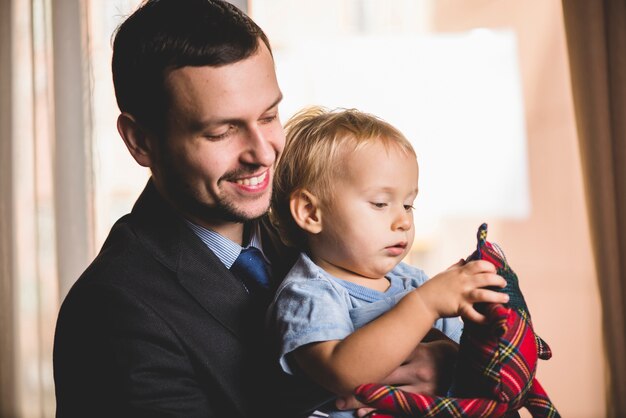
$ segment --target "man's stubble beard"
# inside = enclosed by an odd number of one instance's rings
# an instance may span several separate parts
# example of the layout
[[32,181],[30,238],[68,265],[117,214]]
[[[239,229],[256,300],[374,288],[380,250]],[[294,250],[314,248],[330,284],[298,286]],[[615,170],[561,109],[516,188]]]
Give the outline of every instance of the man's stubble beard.
[[[201,197],[197,191],[190,187],[183,179],[176,170],[172,170],[171,167],[167,167],[165,171],[161,173],[164,178],[164,185],[169,199],[175,206],[187,216],[210,224],[215,223],[243,223],[257,219],[263,216],[269,211],[270,199],[268,199],[267,206],[259,215],[251,216],[230,202],[218,196],[215,202],[209,203],[203,202]],[[258,197],[264,199],[265,195]]]
[[195,218],[206,221],[209,223],[217,222],[236,223],[243,223],[257,219],[265,215],[269,209],[269,200],[267,207],[259,215],[251,216],[235,206],[232,202],[226,201],[223,199],[219,199],[210,205],[201,201],[198,197],[194,195],[193,191],[182,192],[182,187],[180,193],[178,193],[177,200],[185,212],[190,214]]
[[[271,199],[267,197],[267,207],[259,214],[255,216],[250,216],[230,202],[218,196],[215,202],[209,203],[203,202],[199,192],[189,186],[181,172],[172,159],[169,150],[161,143],[160,151],[157,156],[157,163],[158,171],[152,173],[159,176],[168,198],[172,204],[186,216],[209,223],[243,223],[261,218],[269,211]],[[218,182],[227,181],[255,171],[257,167],[249,167],[225,173]],[[269,194],[271,198],[272,190],[270,185]],[[264,194],[260,199],[266,198]]]

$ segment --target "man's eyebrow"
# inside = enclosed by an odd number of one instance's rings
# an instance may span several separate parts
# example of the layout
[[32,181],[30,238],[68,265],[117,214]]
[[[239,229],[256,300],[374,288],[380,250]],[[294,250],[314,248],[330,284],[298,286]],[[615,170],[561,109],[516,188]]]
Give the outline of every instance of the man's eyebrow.
[[282,92],[279,92],[279,94],[275,101],[264,111],[267,111],[277,106],[282,101],[283,97],[283,96]]

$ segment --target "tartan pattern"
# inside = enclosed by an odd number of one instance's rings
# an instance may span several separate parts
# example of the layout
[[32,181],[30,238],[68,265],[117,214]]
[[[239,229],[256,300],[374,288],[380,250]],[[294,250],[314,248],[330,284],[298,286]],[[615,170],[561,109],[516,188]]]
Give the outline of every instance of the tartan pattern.
[[454,384],[450,391],[452,398],[408,393],[392,386],[373,384],[363,385],[357,388],[356,393],[358,399],[380,410],[376,417],[499,417],[517,415],[516,411],[522,407],[526,407],[533,417],[561,417],[535,377],[538,359],[549,359],[552,354],[548,345],[534,333],[530,315],[518,284],[518,278],[507,262],[500,248],[486,241],[487,225],[483,224],[479,229],[477,250],[466,260],[484,259],[495,265],[498,273],[507,280],[507,288],[497,290],[509,293],[510,299],[508,304],[481,304],[475,307],[488,318],[485,325],[466,322],[461,340]]
[[358,388],[359,399],[383,411],[394,411],[390,413],[376,413],[375,417],[409,417],[413,416],[426,417],[451,417],[458,418],[470,416],[481,417],[503,417],[508,411],[507,405],[490,399],[468,399],[444,397],[433,397],[425,395],[408,393],[389,385],[366,384]]

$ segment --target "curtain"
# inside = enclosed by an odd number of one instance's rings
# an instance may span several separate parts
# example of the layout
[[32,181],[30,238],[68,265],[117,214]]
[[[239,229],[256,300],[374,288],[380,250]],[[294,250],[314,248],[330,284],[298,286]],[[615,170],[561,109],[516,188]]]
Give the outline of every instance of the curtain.
[[591,232],[602,304],[603,329],[608,365],[607,410],[608,416],[621,417],[626,416],[626,337],[626,318],[624,306],[626,299],[626,3],[622,0],[562,0],[569,55],[572,87],[577,123]]
[[88,218],[88,202],[93,199],[85,181],[89,164],[87,122],[77,116],[89,110],[84,104],[88,98],[82,77],[84,39],[80,0],[53,2],[49,0],[0,0],[0,337],[0,417],[38,418],[54,416],[55,405],[52,369],[52,349],[55,325],[59,304],[59,288],[65,291],[64,283],[76,278],[93,256],[90,246],[90,225],[83,220]]
[[[116,143],[133,167],[138,167],[128,154],[115,129],[116,107],[110,82],[110,35],[123,17],[134,9],[141,0],[0,0],[0,417],[41,418],[54,416],[55,407],[52,356],[54,332],[58,309],[68,290],[93,258],[101,242],[96,240],[96,224],[101,225],[105,236],[115,219],[127,212],[145,184],[148,170],[133,173],[137,179],[132,181],[111,150],[111,143]],[[136,192],[112,188],[110,179],[116,171],[122,172],[124,185],[138,183]],[[232,0],[234,4],[246,12],[247,0]],[[107,146],[96,147],[98,140]]]
[[12,32],[11,21],[12,10],[10,1],[0,0],[0,197],[0,251],[0,336],[0,394],[0,416],[14,416],[15,393],[13,389],[14,379],[14,347],[13,343],[15,335],[12,317],[13,304],[12,265],[11,261],[13,257],[11,241],[12,231],[12,208],[10,202],[6,197],[12,195],[12,186],[9,180],[12,169],[12,144],[9,140],[12,129],[12,121],[10,115],[12,91],[11,78],[11,36]]
[[51,210],[52,204],[51,174],[50,97],[46,10],[45,1],[2,0],[0,4],[0,90],[0,145],[0,286],[0,417],[51,417],[54,410],[54,396],[51,365],[54,324],[58,304],[54,245],[50,245],[53,226]]

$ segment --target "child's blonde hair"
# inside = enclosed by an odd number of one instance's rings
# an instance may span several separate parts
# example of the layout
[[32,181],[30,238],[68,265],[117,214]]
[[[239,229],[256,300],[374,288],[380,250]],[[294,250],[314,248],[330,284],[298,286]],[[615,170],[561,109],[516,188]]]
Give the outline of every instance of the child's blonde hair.
[[281,237],[285,244],[302,249],[306,249],[306,236],[294,221],[290,211],[290,199],[293,193],[305,189],[312,193],[323,203],[332,198],[334,179],[341,175],[344,168],[343,158],[348,157],[353,152],[372,143],[381,143],[387,148],[394,147],[404,153],[416,155],[410,143],[400,131],[388,123],[375,116],[352,109],[340,109],[330,110],[317,106],[304,109],[289,119],[285,125],[286,137],[285,147],[276,167],[270,215],[273,223],[279,230]]

